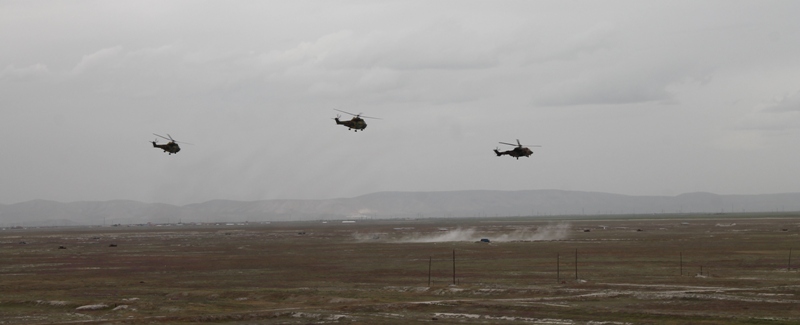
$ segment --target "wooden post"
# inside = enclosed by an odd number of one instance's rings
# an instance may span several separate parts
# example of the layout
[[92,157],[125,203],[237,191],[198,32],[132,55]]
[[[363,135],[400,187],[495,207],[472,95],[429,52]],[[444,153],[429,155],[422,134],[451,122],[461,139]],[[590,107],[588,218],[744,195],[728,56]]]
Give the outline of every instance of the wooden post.
[[577,249],[575,249],[575,279],[578,280],[578,258]]
[[432,258],[433,257],[429,256],[429,262],[428,279],[428,287],[431,287],[431,272]]
[[560,256],[557,252],[557,283],[561,284],[560,283]]
[[455,261],[456,263],[455,254],[455,249],[453,249],[453,285],[457,284],[456,283],[456,266]]

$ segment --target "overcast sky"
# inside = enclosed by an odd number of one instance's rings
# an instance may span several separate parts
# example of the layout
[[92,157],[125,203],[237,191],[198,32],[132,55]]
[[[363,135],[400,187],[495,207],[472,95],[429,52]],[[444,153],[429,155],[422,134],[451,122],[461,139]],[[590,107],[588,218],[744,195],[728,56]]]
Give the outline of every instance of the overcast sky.
[[[730,195],[800,191],[800,1],[295,1],[0,1],[0,204],[42,199],[65,202],[123,199],[184,205],[208,200],[317,199],[352,197],[378,191],[405,191],[558,189],[640,195],[671,195],[699,191]],[[363,132],[356,133],[334,123],[335,108],[376,117]],[[491,150],[518,139],[524,144],[541,145],[530,158],[496,157]],[[178,155],[169,155],[151,146],[154,132],[189,142]]]

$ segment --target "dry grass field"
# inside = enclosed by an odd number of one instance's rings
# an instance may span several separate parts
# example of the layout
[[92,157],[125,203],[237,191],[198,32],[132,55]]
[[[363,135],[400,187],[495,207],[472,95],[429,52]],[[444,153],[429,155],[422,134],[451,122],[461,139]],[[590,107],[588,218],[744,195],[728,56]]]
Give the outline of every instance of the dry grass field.
[[[342,221],[232,225],[191,225],[72,228],[10,229],[0,230],[0,324],[182,324],[196,323],[239,324],[313,324],[336,323],[370,324],[443,323],[486,324],[792,324],[800,322],[800,271],[789,267],[790,249],[794,249],[793,265],[800,265],[800,214],[773,214],[680,215],[595,217],[390,220]],[[455,258],[455,285],[453,274],[453,254]]]

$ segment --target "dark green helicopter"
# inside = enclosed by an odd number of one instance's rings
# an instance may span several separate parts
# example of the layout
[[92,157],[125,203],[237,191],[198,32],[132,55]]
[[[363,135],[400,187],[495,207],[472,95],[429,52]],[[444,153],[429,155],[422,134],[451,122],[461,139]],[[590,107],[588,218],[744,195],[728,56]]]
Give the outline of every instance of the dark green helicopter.
[[[515,145],[510,143],[500,142],[498,143],[512,146],[516,146],[514,149],[506,151],[500,152],[499,148],[494,150],[494,151],[498,157],[504,155],[508,155],[514,157],[518,159],[523,156],[528,157],[533,153],[530,149],[520,144],[520,142],[517,138],[517,144]],[[539,145],[533,145],[530,147],[542,147]]]
[[157,140],[152,141],[153,147],[162,149],[164,152],[168,152],[170,156],[172,154],[177,154],[181,149],[178,143],[189,144],[191,143],[179,142],[175,140],[168,134],[168,138],[154,133],[155,135],[164,139],[169,140],[169,142],[165,144],[157,144],[156,142]]
[[361,113],[357,114],[350,113],[339,109],[334,109],[334,110],[354,116],[348,121],[341,121],[338,119],[342,116],[338,115],[334,119],[338,125],[343,125],[349,128],[347,130],[353,130],[356,132],[359,130],[364,130],[367,126],[367,125],[363,118],[381,119],[374,117],[362,116]]

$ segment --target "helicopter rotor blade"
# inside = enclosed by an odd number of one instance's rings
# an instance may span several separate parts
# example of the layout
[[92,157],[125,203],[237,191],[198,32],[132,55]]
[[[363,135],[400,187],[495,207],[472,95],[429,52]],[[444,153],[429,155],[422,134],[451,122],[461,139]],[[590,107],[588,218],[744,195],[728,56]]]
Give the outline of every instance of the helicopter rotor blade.
[[174,140],[171,136],[172,135],[167,134],[168,136],[169,137],[164,137],[164,136],[153,133],[153,134],[166,140],[168,140],[175,143],[185,144],[190,145],[194,145],[194,144],[186,142]]
[[354,116],[358,116],[359,115],[355,114],[341,110],[337,109],[334,109],[334,110],[344,113]]
[[362,115],[362,113],[356,114],[355,114],[345,111],[337,109],[334,109],[334,110],[351,115],[357,118],[364,118],[377,119],[381,119],[381,118],[365,116]]
[[521,147],[543,147],[540,145],[522,145],[517,138],[517,144],[508,143],[504,142],[499,142],[499,143],[512,146]]
[[174,140],[172,140],[173,142],[183,144],[190,145],[194,145],[194,144],[186,142]]

